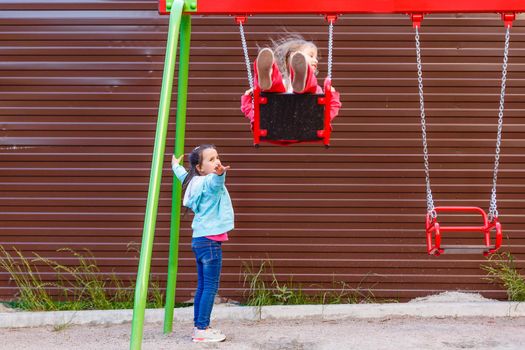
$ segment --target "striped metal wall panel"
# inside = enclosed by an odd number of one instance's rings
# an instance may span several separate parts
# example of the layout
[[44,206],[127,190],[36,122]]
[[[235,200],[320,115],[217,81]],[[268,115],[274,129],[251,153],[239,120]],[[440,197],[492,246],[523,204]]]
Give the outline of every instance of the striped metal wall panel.
[[[227,181],[236,212],[236,228],[224,249],[224,266],[220,295],[237,299],[242,298],[242,265],[270,259],[279,280],[301,282],[304,290],[331,289],[337,280],[372,292],[377,297],[405,299],[446,290],[476,290],[490,297],[505,298],[504,290],[483,280],[482,256],[427,257],[423,227],[425,200],[413,31],[408,18],[395,15],[343,16],[336,24],[334,63],[334,86],[342,93],[343,109],[334,123],[333,146],[327,150],[315,145],[252,148],[248,122],[239,111],[239,96],[247,87],[238,31],[230,17],[193,18],[186,151],[201,143],[216,143],[224,162],[233,166]],[[28,255],[34,252],[70,265],[75,260],[66,252],[57,252],[58,248],[90,249],[104,272],[114,271],[125,279],[135,277],[138,253],[129,247],[141,240],[142,228],[163,63],[168,18],[157,16],[156,1],[22,1],[6,0],[0,7],[0,243],[9,250],[16,247]],[[422,44],[432,183],[437,204],[488,206],[495,141],[504,30],[497,15],[431,15],[423,21]],[[524,267],[525,152],[525,23],[519,19],[512,31],[504,133],[498,195],[506,248],[515,256],[518,267]],[[285,31],[298,32],[318,43],[321,54],[320,78],[326,74],[327,28],[321,17],[312,16],[251,17],[245,27],[252,59],[260,48]],[[169,153],[166,158],[152,266],[154,277],[165,282],[168,250],[171,180]],[[189,246],[191,214],[183,218],[177,300],[188,300],[195,285],[194,261]],[[16,290],[4,272],[0,272],[0,298],[10,298]],[[172,153],[175,126],[172,118],[167,152]],[[45,278],[52,281],[55,276],[42,268]]]

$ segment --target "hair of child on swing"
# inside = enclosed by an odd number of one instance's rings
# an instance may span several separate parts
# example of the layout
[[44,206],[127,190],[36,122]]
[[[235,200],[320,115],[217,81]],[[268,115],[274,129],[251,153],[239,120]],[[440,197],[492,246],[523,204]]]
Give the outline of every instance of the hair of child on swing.
[[311,41],[306,40],[300,35],[291,33],[274,40],[272,38],[272,49],[274,53],[276,62],[284,79],[290,82],[290,60],[294,53],[301,52],[306,56],[309,64],[313,66],[315,75],[318,74],[317,66],[318,54],[318,47]]

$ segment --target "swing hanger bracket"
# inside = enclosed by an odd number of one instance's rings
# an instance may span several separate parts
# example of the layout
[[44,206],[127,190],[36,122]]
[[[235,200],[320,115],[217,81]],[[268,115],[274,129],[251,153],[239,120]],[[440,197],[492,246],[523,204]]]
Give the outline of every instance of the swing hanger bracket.
[[[508,28],[512,27],[512,23],[516,18],[516,13],[512,12],[508,13],[502,13],[501,16],[503,21],[506,28],[508,27]],[[421,28],[421,23],[424,17],[424,14],[420,13],[411,13],[409,15],[413,24],[414,29],[415,28]]]
[[413,28],[421,28],[421,23],[424,17],[424,14],[422,13],[410,13],[409,15],[413,24]]
[[511,28],[512,26],[513,21],[516,19],[516,13],[502,13],[501,15],[502,19],[504,22],[505,28]]
[[330,23],[334,24],[337,20],[338,19],[338,15],[336,14],[326,14],[325,16],[325,20],[329,23]]
[[235,17],[235,22],[238,24],[244,24],[247,20],[248,15],[238,15],[236,16]]

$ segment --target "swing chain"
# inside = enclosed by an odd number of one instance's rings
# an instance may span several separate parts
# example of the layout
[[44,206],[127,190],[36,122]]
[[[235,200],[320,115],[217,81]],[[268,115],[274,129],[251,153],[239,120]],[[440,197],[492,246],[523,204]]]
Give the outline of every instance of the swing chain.
[[437,217],[437,213],[435,209],[434,202],[431,189],[430,178],[429,160],[427,140],[426,131],[426,118],[424,105],[423,82],[422,74],[421,51],[419,33],[417,26],[416,29],[415,39],[416,45],[417,63],[418,77],[418,83],[420,103],[420,112],[421,124],[422,138],[424,158],[424,162],[426,182],[426,190],[427,212],[433,220]]
[[333,34],[334,24],[333,26],[334,21],[330,19],[329,24],[329,30],[328,51],[328,68],[327,77],[331,82],[332,76],[332,72],[333,52]]
[[497,135],[495,156],[493,178],[490,205],[488,216],[489,221],[492,222],[493,219],[498,217],[497,202],[497,190],[496,192],[498,170],[499,170],[500,149],[502,137],[505,92],[506,86],[507,67],[510,41],[510,26],[507,26],[505,38],[504,55],[502,69],[501,88],[498,121]]
[[251,64],[249,56],[247,43],[243,26],[242,21],[239,21],[239,27],[244,56],[247,73],[250,87],[253,91],[254,87],[254,83],[252,74],[251,69]]

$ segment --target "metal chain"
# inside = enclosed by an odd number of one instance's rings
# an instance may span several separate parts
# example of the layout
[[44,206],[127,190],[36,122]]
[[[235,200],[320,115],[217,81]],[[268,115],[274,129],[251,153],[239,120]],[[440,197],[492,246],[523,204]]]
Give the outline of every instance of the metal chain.
[[332,75],[333,49],[333,27],[334,29],[333,21],[329,21],[329,31],[328,50],[328,72],[327,77],[330,81],[332,79]]
[[251,63],[249,58],[247,42],[246,41],[244,30],[242,22],[239,22],[239,27],[244,55],[245,62],[249,83],[250,87],[253,91],[254,86],[253,75],[252,77],[251,67]]
[[504,55],[502,69],[501,87],[499,108],[498,121],[497,135],[495,156],[493,178],[490,205],[488,216],[489,221],[492,221],[493,219],[498,217],[497,202],[497,193],[496,189],[497,183],[497,177],[499,168],[500,150],[502,137],[502,133],[504,110],[504,105],[506,85],[507,68],[510,40],[510,26],[508,26],[506,32],[505,38]]
[[430,218],[436,218],[437,214],[435,210],[434,202],[431,189],[430,179],[429,160],[427,140],[426,131],[426,118],[424,105],[423,82],[422,74],[421,51],[419,35],[418,29],[416,26],[416,31],[415,38],[417,59],[418,81],[420,104],[420,113],[422,136],[423,149],[426,184],[427,213],[432,217]]

